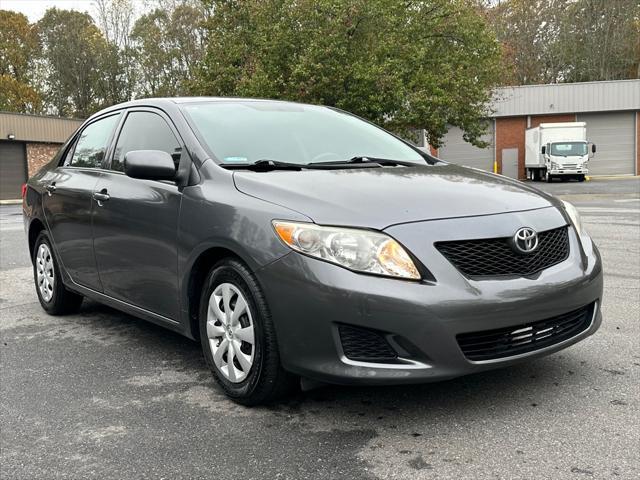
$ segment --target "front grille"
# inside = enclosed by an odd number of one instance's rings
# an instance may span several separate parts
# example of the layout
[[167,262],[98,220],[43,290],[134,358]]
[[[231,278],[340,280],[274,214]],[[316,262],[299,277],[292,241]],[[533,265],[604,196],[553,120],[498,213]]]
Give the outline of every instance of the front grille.
[[515,276],[528,276],[561,262],[568,258],[569,250],[568,227],[559,228],[538,233],[539,245],[534,252],[527,254],[516,252],[511,246],[509,237],[455,241],[437,242],[435,246],[462,274],[468,277]]
[[382,334],[371,330],[345,325],[339,325],[338,328],[343,351],[346,357],[350,360],[368,362],[388,362],[396,359],[397,355]]
[[548,319],[531,323],[492,330],[460,334],[456,336],[459,345],[466,358],[473,361],[483,361],[503,358],[530,352],[553,345],[573,337],[587,329],[590,325],[595,303],[576,310]]

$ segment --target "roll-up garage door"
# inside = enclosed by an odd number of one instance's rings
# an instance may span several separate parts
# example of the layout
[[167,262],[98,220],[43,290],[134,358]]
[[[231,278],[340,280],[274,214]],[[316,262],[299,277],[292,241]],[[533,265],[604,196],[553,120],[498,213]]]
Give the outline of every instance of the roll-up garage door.
[[586,123],[588,141],[596,144],[597,152],[589,163],[589,172],[593,175],[604,175],[635,174],[635,168],[635,112],[615,112],[617,113],[577,114],[577,120]]
[[445,145],[438,150],[438,157],[444,160],[461,165],[468,166],[489,171],[493,170],[494,155],[493,138],[493,124],[491,124],[489,132],[481,138],[492,145],[485,149],[478,148],[463,140],[463,131],[457,127],[451,127],[443,139]]
[[21,195],[21,186],[26,180],[26,155],[24,143],[16,142],[0,141],[0,200],[15,199],[19,199]]

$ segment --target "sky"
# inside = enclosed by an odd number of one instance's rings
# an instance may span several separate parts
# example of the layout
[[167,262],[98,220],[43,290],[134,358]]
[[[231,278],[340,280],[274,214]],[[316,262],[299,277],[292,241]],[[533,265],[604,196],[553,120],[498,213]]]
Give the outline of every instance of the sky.
[[26,15],[30,22],[38,21],[44,14],[48,8],[55,7],[62,9],[76,10],[89,13],[93,15],[95,12],[95,6],[92,0],[0,0],[0,9],[17,11]]

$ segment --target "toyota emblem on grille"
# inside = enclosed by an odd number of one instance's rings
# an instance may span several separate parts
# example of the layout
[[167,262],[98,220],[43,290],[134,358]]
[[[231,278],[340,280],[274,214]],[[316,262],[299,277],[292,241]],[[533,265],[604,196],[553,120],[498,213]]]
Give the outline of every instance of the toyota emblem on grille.
[[539,241],[537,232],[531,228],[523,227],[516,231],[513,238],[513,243],[518,252],[525,253],[530,253],[536,250],[538,246]]

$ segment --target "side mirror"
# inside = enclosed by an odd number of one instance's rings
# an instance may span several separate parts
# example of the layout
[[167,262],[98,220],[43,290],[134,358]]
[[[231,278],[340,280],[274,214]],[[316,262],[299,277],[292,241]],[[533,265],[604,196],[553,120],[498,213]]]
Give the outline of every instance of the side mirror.
[[546,146],[542,146],[541,153],[544,155],[546,152]]
[[592,149],[591,147],[592,153],[596,153],[596,145],[594,144],[592,144]]
[[125,175],[134,178],[152,180],[173,180],[176,176],[176,168],[173,160],[170,154],[164,151],[152,150],[138,150],[129,152],[125,155],[124,162]]

